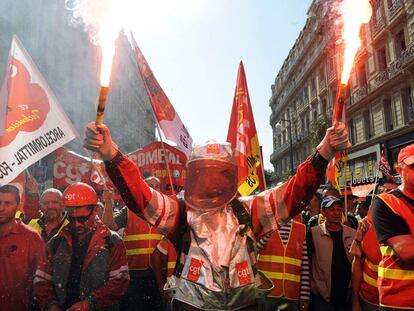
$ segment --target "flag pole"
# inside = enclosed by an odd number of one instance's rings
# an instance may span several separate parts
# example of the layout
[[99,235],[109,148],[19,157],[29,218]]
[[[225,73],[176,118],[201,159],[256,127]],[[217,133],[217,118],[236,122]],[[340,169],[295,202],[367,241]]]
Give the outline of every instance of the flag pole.
[[176,195],[175,192],[173,185],[173,183],[171,173],[169,166],[167,154],[165,146],[163,140],[162,141],[161,131],[159,127],[159,125],[157,121],[154,113],[152,109],[153,117],[154,117],[157,131],[160,138],[161,145],[164,152],[165,161],[168,177],[171,188],[172,194],[174,196]]

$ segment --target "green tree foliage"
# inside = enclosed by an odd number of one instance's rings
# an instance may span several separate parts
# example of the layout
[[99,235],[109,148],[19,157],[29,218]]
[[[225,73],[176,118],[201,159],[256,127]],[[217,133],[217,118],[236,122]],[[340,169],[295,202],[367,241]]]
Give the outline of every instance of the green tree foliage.
[[330,126],[331,120],[324,114],[320,116],[317,119],[312,121],[311,126],[310,137],[309,135],[310,140],[310,144],[311,150],[315,150],[318,145],[324,137],[326,132],[326,129]]

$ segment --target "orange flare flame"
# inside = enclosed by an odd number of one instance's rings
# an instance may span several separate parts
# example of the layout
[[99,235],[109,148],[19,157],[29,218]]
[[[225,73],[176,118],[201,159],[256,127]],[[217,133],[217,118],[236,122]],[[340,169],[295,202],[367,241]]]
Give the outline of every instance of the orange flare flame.
[[343,33],[342,38],[344,41],[345,46],[343,71],[341,77],[341,83],[347,85],[356,54],[361,45],[361,41],[359,35],[362,24],[368,23],[372,15],[372,9],[369,0],[344,0],[342,4],[341,10],[343,21]]

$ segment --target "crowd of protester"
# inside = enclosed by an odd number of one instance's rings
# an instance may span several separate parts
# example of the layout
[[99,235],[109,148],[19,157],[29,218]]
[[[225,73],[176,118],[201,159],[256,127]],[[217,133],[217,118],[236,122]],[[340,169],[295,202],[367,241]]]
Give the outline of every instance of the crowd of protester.
[[[114,209],[111,191],[105,190],[99,199],[92,186],[82,183],[75,183],[62,192],[52,188],[45,191],[34,200],[26,202],[39,208],[28,218],[18,210],[21,195],[16,187],[10,185],[0,186],[0,310],[171,310],[170,298],[164,291],[167,279],[175,273],[180,261],[180,250],[164,235],[127,208]],[[278,230],[263,235],[254,246],[258,248],[257,267],[274,283],[266,297],[259,298],[258,310],[311,310],[320,311],[353,310],[414,310],[414,144],[400,151],[397,169],[402,181],[401,185],[382,181],[366,198],[355,197],[349,189],[336,189],[330,185],[320,186],[302,213],[280,225]],[[160,191],[158,179],[152,177],[145,180],[151,188]],[[177,307],[172,310],[198,310]]]

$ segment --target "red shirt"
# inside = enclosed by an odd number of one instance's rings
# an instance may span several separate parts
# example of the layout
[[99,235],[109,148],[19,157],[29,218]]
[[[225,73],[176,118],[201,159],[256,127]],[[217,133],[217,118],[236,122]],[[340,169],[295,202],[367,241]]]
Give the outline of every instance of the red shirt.
[[19,219],[9,232],[0,237],[0,310],[13,310],[17,311],[24,310],[29,310],[33,285],[33,281],[36,270],[40,266],[46,261],[46,246],[41,237],[34,229],[24,224]]

